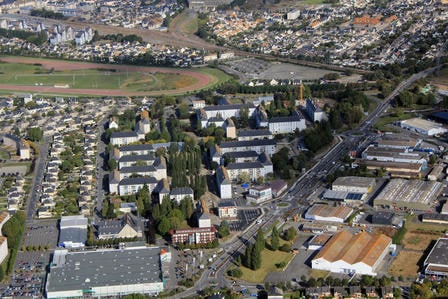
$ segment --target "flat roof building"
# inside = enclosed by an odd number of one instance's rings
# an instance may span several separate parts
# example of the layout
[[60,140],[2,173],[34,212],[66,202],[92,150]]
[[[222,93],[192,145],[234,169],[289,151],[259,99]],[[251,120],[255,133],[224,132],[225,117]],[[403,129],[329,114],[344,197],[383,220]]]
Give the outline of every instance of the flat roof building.
[[306,211],[305,215],[305,219],[309,220],[326,221],[343,223],[353,212],[352,208],[344,206],[339,206],[335,207],[331,205],[321,204],[315,204]]
[[390,207],[420,210],[426,210],[437,203],[437,197],[442,192],[443,186],[440,182],[432,181],[409,180],[399,179],[391,179],[389,182],[374,200],[374,206],[386,206]]
[[403,128],[422,134],[426,135],[431,136],[438,134],[442,134],[448,132],[448,129],[444,128],[443,125],[438,123],[426,120],[419,118],[411,118],[413,119],[404,120],[400,122],[400,126]]
[[82,251],[70,252],[67,250],[56,250],[54,254],[47,280],[46,287],[47,298],[59,298],[82,297],[86,295],[97,297],[108,296],[116,296],[137,293],[152,295],[156,295],[164,290],[164,283],[162,279],[160,253],[160,249],[156,247],[143,247],[137,247],[118,249],[104,249],[93,251]]
[[314,269],[330,271],[334,273],[355,274],[377,276],[376,270],[381,262],[387,254],[392,243],[391,238],[383,234],[370,234],[366,232],[361,232],[355,235],[346,230],[337,233],[329,240],[312,260],[312,268]]
[[424,261],[425,275],[444,278],[448,277],[448,238],[440,238],[436,243],[430,252],[428,256]]
[[60,247],[71,248],[75,248],[84,247],[87,239],[87,231],[88,219],[83,215],[79,215],[77,216],[62,216],[60,222],[60,231],[58,244]]
[[346,176],[348,177],[339,177],[333,182],[332,186],[332,190],[339,191],[344,191],[358,193],[369,193],[372,191],[376,184],[375,178],[367,177]]
[[404,178],[408,179],[421,178],[421,174],[423,169],[423,164],[413,163],[395,162],[391,162],[372,160],[364,160],[356,159],[353,165],[365,166],[369,170],[382,170],[389,174],[394,178]]

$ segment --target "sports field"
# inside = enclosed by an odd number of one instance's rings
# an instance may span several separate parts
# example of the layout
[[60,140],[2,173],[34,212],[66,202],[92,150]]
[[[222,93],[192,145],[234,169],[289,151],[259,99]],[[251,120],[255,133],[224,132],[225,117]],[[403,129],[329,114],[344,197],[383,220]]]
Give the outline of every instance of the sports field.
[[227,80],[231,77],[216,69],[206,68],[183,69],[177,68],[166,68],[120,65],[99,64],[34,58],[12,57],[0,57],[0,90],[9,91],[32,92],[43,94],[69,94],[103,96],[128,96],[170,94],[180,94],[211,87]]

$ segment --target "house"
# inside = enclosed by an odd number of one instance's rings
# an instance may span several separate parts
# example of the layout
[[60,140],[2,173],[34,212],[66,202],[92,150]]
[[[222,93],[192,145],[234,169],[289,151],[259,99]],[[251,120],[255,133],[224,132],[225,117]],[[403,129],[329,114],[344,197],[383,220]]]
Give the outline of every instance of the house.
[[172,188],[170,192],[170,196],[171,200],[175,200],[179,205],[181,201],[186,198],[191,198],[189,199],[194,200],[194,194],[193,190],[189,187],[181,187],[177,188]]
[[218,205],[218,214],[220,218],[236,218],[237,216],[237,207],[235,202],[231,201],[226,201],[222,202],[219,202]]
[[96,225],[97,233],[97,238],[100,239],[129,238],[142,238],[142,221],[138,218],[127,212],[121,219],[103,220],[99,221]]

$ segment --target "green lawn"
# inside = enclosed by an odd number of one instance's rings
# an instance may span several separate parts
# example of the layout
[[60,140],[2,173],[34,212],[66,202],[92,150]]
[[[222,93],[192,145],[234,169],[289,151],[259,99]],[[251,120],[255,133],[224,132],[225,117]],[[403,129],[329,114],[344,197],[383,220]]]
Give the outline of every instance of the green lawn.
[[257,283],[262,283],[267,275],[269,273],[275,271],[282,271],[276,267],[276,264],[283,261],[287,263],[292,259],[293,255],[292,253],[288,253],[277,250],[278,251],[273,251],[266,249],[262,251],[262,263],[261,268],[255,271],[254,271],[243,266],[239,267],[243,273],[241,279],[248,282]]
[[187,10],[185,10],[185,11],[178,15],[171,21],[170,26],[170,30],[173,30],[187,34],[193,34],[197,32],[198,30],[198,20],[195,13],[193,13]]
[[4,160],[8,160],[10,157],[10,156],[9,152],[3,149],[0,149],[0,159]]
[[[117,69],[115,65],[100,65],[96,68],[58,71],[46,68],[39,63],[18,63],[0,62],[0,83],[21,86],[26,90],[26,86],[47,86],[52,87],[56,86],[74,89],[92,89],[121,90],[135,92],[157,92],[170,91],[178,89],[184,89],[190,86],[198,83],[198,78],[185,73],[183,69],[179,69],[179,72],[173,72],[165,73],[154,68],[147,71],[141,69],[137,70],[133,70],[133,66],[129,66],[129,70]],[[210,79],[210,83],[203,88],[210,88],[227,81],[233,78],[216,68],[192,68],[187,71],[207,75]],[[64,88],[61,88],[60,94],[64,94]]]

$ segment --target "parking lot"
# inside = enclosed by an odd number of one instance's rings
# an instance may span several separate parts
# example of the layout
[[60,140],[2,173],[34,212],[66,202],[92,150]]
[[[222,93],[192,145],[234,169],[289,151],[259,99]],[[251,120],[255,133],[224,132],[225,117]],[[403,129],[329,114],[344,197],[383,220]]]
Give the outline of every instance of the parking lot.
[[49,263],[50,256],[50,252],[41,252],[37,251],[35,252],[18,252],[16,260],[16,269],[11,278],[10,284],[2,292],[2,297],[9,296],[15,297],[24,296],[28,296],[36,298],[43,298],[44,284],[45,280],[46,268]]
[[26,228],[24,243],[25,246],[37,247],[42,246],[40,247],[45,247],[49,245],[51,249],[56,248],[59,235],[58,224],[57,220],[52,219],[50,220],[41,220],[37,221],[30,226]]
[[241,231],[245,229],[261,215],[261,210],[257,208],[253,208],[255,209],[239,209],[237,212],[237,220],[235,220],[229,221],[229,226],[231,231]]

